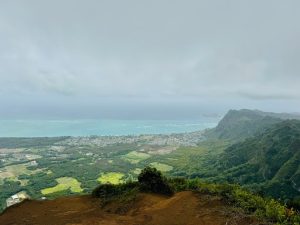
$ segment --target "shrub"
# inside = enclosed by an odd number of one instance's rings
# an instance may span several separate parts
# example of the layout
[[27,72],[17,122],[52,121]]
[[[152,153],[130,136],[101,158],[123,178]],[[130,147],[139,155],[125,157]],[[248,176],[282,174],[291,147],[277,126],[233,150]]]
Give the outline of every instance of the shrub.
[[114,195],[116,191],[115,185],[109,183],[107,184],[102,184],[96,187],[92,192],[92,196],[94,197],[98,197],[98,198],[110,196]]
[[220,191],[217,185],[212,183],[207,183],[199,182],[199,186],[198,188],[199,192],[206,194],[210,194],[215,195],[219,194]]
[[129,191],[129,190],[136,189],[138,185],[136,182],[128,182],[130,183],[125,183],[116,185],[112,184],[102,184],[97,187],[93,190],[92,195],[94,197],[102,198],[106,198],[106,199],[121,195]]
[[[202,193],[215,195],[222,196],[224,200],[245,210],[245,212],[250,214],[254,214],[260,218],[270,220],[268,221],[276,222],[277,225],[300,225],[300,216],[295,210],[286,208],[287,207],[272,199],[266,199],[260,196],[254,194],[244,189],[238,185],[226,184],[221,184],[205,183],[198,181],[192,180],[187,181],[193,188],[193,190],[197,190]],[[194,187],[198,185],[198,190]]]
[[167,181],[172,188],[175,192],[183,191],[189,189],[188,187],[188,183],[187,179],[183,178],[175,177],[177,178],[172,178],[167,180]]
[[237,186],[234,190],[233,195],[233,199],[239,207],[243,208],[246,212],[250,213],[254,213],[254,212],[263,210],[265,205],[265,202],[263,198],[255,195],[238,187]]
[[136,182],[128,182],[130,183],[116,184],[118,185],[110,184],[102,184],[93,190],[92,195],[94,197],[101,198],[101,206],[103,207],[107,205],[112,202],[116,202],[118,206],[115,210],[116,213],[122,213],[127,212],[128,208],[128,204],[129,206],[136,198],[138,191],[138,183]]
[[95,188],[92,193],[92,196],[95,197],[101,198],[106,197],[106,198],[118,195],[120,195],[129,190],[133,189],[137,187],[137,183],[135,182],[129,182],[127,183],[115,185],[113,184],[102,184]]
[[286,218],[286,208],[279,203],[272,199],[269,201],[268,201],[265,207],[266,213],[266,217],[271,220],[273,221],[284,222],[284,221]]
[[145,167],[141,172],[138,177],[138,183],[139,181],[141,191],[150,192],[155,193],[168,195],[172,195],[174,192],[172,188],[168,183],[166,179],[166,178],[163,177],[162,173],[155,168],[151,167]]
[[191,179],[187,180],[187,188],[190,190],[198,190],[200,187],[200,179],[198,178],[194,178],[196,179]]

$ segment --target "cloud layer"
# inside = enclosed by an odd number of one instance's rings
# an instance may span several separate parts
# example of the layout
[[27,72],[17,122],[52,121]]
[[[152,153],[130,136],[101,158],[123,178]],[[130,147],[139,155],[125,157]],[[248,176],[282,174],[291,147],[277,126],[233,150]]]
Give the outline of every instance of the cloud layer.
[[[77,111],[85,106],[87,110],[93,110],[89,105],[111,103],[117,105],[123,102],[139,105],[145,101],[156,105],[189,102],[218,111],[231,107],[247,108],[251,107],[282,111],[300,111],[299,103],[300,95],[300,27],[299,0],[286,0],[247,1],[231,0],[227,1],[169,0],[140,1],[136,0],[88,1],[57,0],[49,1],[30,0],[26,1],[1,1],[0,7],[0,99],[5,107],[19,107],[15,115],[25,113],[22,107],[29,108],[27,114],[40,107],[79,104]],[[4,109],[0,115],[9,114]]]

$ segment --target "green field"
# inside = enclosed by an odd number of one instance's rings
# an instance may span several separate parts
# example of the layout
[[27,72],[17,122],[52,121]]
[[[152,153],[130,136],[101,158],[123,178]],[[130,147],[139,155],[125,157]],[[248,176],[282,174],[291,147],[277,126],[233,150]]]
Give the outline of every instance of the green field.
[[[224,150],[229,145],[227,141],[214,140],[212,141],[204,141],[199,143],[197,147],[181,147],[167,155],[159,157],[157,161],[161,163],[166,164],[173,167],[171,173],[176,172],[184,173],[187,177],[192,174],[197,174],[197,176],[201,176],[211,174],[216,171],[213,165],[217,158]],[[155,167],[155,165],[151,165]]]
[[0,181],[6,179],[17,181],[19,180],[23,186],[24,184],[24,182],[27,182],[19,179],[17,178],[21,175],[31,175],[36,173],[42,171],[42,169],[30,170],[27,169],[28,165],[27,163],[22,163],[24,164],[19,164],[7,166],[0,169]]
[[18,165],[13,165],[4,167],[3,170],[1,167],[0,178],[15,178],[22,174],[30,174],[33,172],[28,170],[26,164],[16,164]]
[[133,164],[136,164],[151,157],[152,156],[146,153],[134,151],[132,151],[122,157],[124,159],[128,161]]
[[48,195],[57,192],[64,191],[69,189],[71,192],[78,193],[82,192],[83,190],[81,187],[81,183],[76,180],[75,178],[69,177],[62,177],[55,180],[59,183],[55,186],[50,188],[42,189],[41,192],[44,195]]
[[155,162],[149,164],[153,167],[154,167],[159,170],[163,172],[167,172],[172,170],[173,168],[173,167],[166,164]]
[[101,175],[97,180],[101,183],[105,183],[118,184],[123,182],[122,178],[126,175],[125,174],[116,172],[108,172],[110,173],[105,173],[101,174]]

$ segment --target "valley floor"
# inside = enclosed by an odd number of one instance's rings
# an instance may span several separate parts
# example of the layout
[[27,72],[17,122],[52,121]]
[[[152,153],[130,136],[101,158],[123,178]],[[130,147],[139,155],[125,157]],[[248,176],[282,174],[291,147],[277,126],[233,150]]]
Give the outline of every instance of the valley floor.
[[120,205],[116,206],[111,204],[101,209],[99,200],[88,196],[65,197],[52,200],[39,201],[33,200],[26,201],[20,204],[7,209],[4,213],[0,215],[0,224],[4,225],[97,225],[155,225],[232,225],[236,224],[243,225],[256,225],[261,224],[254,218],[246,215],[234,208],[225,204],[219,197],[194,193],[189,191],[185,191],[168,198],[163,196],[150,194],[140,194],[137,199],[128,209],[125,213],[120,213]]

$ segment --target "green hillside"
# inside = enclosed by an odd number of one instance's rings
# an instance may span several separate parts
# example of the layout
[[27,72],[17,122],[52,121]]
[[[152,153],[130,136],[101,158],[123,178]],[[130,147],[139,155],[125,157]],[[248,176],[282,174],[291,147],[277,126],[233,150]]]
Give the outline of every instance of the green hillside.
[[233,145],[229,147],[221,154],[216,166],[219,173],[216,179],[224,179],[228,181],[238,183],[252,187],[258,188],[263,192],[269,195],[287,200],[298,198],[300,195],[300,120],[285,120],[272,126],[261,133],[259,133],[253,137],[249,138],[242,142]]

